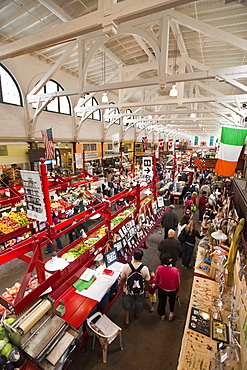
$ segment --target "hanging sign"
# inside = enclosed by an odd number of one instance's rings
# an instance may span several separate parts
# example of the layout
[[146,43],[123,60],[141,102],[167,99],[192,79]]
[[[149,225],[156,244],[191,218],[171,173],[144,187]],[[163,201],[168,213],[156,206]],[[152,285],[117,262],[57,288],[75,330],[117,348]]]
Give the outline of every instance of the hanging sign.
[[153,175],[153,158],[151,157],[143,157],[142,164],[142,171],[144,176],[148,176],[152,177]]
[[75,156],[76,168],[79,169],[83,167],[83,160],[82,153],[74,153]]
[[45,206],[44,207],[43,195],[41,185],[40,176],[38,172],[21,170],[20,172],[22,178],[25,198],[26,202],[27,216],[33,219],[40,221],[46,221]]

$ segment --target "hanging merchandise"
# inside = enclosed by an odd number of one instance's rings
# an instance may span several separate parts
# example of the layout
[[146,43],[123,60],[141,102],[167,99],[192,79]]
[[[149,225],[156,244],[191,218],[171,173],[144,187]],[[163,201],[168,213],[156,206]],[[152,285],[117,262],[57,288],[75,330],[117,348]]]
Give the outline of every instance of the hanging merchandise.
[[148,140],[147,136],[143,137],[142,138],[142,142],[144,150],[147,150],[148,148]]

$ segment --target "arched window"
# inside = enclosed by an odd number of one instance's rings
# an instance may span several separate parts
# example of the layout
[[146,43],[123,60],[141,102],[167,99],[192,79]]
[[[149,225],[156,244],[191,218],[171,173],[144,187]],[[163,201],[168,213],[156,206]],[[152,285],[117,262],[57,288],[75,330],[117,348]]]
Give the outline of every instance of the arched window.
[[21,92],[19,87],[16,81],[9,71],[1,64],[0,65],[0,103],[4,103],[21,106],[23,105],[22,101]]
[[[98,111],[94,111],[88,118],[89,119],[100,121],[101,121],[101,114],[100,110],[96,110]],[[95,97],[93,97],[89,99],[84,105],[86,107],[96,106],[99,105],[98,102]],[[82,116],[82,113],[78,112],[77,111],[77,116]]]
[[[71,108],[69,100],[67,96],[59,96],[52,100],[44,109],[45,111],[54,112],[62,114],[71,115]],[[49,80],[44,86],[38,93],[38,94],[42,94],[51,93],[59,91],[63,91],[64,89],[60,84],[55,81],[51,80]],[[37,102],[33,103],[33,108],[37,108]]]
[[[118,108],[107,108],[105,111],[105,122],[110,122],[111,116],[115,115],[116,114],[120,114],[120,112]],[[113,123],[117,124],[120,124],[120,118],[119,118]],[[112,105],[116,104],[113,102],[108,103],[111,105]]]
[[[130,115],[131,116],[124,116],[123,118],[123,122],[124,126],[127,126],[131,123],[133,123],[129,121],[132,120],[134,117]],[[125,110],[125,113],[131,114],[132,112],[132,110],[128,108]]]

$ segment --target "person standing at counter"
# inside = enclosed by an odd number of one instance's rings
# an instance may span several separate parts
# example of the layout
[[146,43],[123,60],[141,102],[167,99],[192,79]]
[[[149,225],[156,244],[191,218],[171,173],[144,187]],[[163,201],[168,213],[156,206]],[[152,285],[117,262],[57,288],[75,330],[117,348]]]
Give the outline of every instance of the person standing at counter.
[[205,235],[200,235],[200,234],[196,228],[196,224],[192,219],[187,226],[185,228],[185,239],[183,243],[182,244],[182,266],[189,270],[190,266],[190,262],[193,252],[196,241],[196,236],[198,239],[202,239]]
[[161,256],[161,265],[157,267],[156,274],[156,284],[158,288],[158,295],[159,301],[157,311],[160,316],[162,321],[166,320],[165,319],[166,311],[166,304],[168,298],[169,300],[169,306],[170,310],[169,317],[169,321],[172,321],[175,317],[174,311],[175,305],[176,296],[180,289],[180,276],[179,272],[177,268],[172,266],[172,256],[166,253]]

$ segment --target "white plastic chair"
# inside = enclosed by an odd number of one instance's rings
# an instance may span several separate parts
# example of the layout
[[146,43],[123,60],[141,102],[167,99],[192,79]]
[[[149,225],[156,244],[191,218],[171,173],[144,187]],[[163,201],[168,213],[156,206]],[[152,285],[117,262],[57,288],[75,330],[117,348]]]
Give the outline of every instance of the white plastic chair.
[[[95,314],[86,319],[87,321],[88,328],[90,329],[89,334],[93,334],[93,343],[92,348],[94,348],[96,336],[99,340],[102,349],[103,363],[106,363],[107,359],[107,348],[109,344],[113,342],[113,341],[119,334],[120,345],[120,349],[123,350],[122,339],[122,328],[118,326],[113,322],[104,314],[100,312],[96,312]],[[92,321],[97,317],[99,317],[99,319],[95,322]]]

